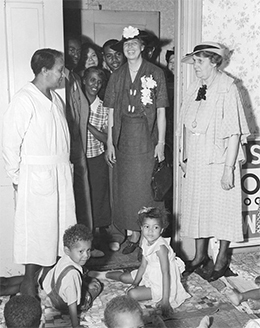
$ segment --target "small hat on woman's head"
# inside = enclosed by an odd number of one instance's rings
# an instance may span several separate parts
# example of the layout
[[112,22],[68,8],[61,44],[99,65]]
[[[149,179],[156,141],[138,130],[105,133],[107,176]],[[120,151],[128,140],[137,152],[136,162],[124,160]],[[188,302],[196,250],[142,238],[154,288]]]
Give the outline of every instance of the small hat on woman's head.
[[219,55],[223,58],[224,54],[224,49],[220,44],[213,42],[203,42],[194,47],[193,52],[186,54],[186,55],[181,61],[181,62],[191,64],[193,64],[193,58],[192,56],[199,52],[204,51],[211,52],[215,53]]
[[148,34],[144,31],[140,30],[137,28],[130,26],[123,28],[123,33],[122,38],[119,42],[111,46],[110,48],[116,51],[123,52],[123,46],[124,42],[134,39],[138,39],[141,40],[145,43],[147,42]]

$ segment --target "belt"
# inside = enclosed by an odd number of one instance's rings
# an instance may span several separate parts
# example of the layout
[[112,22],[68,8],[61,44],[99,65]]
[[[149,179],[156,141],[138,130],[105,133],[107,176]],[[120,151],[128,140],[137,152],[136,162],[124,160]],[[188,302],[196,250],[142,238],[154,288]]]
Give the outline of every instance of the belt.
[[33,165],[52,165],[61,163],[65,163],[69,162],[69,154],[67,153],[63,153],[65,154],[46,156],[40,156],[26,155],[22,155],[22,164]]

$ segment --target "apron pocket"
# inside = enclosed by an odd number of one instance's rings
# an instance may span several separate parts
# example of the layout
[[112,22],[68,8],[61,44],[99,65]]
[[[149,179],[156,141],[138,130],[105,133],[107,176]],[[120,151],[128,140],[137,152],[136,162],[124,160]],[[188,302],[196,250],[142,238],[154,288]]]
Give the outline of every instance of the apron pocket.
[[33,194],[45,196],[50,195],[54,192],[54,182],[53,175],[51,170],[47,170],[49,171],[37,172],[32,172],[31,175],[31,184],[30,189]]

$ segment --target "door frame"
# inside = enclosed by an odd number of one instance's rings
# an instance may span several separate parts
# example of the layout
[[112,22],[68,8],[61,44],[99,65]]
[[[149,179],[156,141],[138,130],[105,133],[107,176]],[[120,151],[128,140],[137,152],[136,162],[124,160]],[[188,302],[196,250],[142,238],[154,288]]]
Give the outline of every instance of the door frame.
[[[174,97],[174,124],[173,131],[176,132],[180,116],[180,109],[183,98],[188,86],[195,78],[194,71],[192,65],[182,65],[181,60],[185,54],[191,52],[195,45],[202,41],[202,0],[177,0],[175,4],[174,20],[175,24],[175,33],[174,37],[175,43],[175,74]],[[173,226],[172,241],[174,248],[177,252],[180,251],[180,233],[179,233],[181,210],[181,190],[183,175],[182,177],[182,172],[179,166],[179,150],[178,141],[175,135],[173,137],[174,150],[173,159],[173,218],[174,222]]]

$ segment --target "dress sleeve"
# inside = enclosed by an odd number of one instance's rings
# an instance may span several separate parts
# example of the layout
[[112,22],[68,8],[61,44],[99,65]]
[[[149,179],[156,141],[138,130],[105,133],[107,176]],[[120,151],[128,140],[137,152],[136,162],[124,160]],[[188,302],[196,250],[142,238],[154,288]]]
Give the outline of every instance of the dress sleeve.
[[104,107],[113,108],[115,107],[116,95],[115,90],[117,78],[115,77],[118,76],[114,73],[112,73],[108,82],[106,89],[103,105]]
[[157,87],[156,96],[156,100],[155,104],[156,108],[164,107],[168,107],[169,106],[168,95],[167,91],[165,75],[161,69],[158,69],[157,76]]
[[226,139],[227,138],[234,134],[238,134],[241,135],[241,142],[245,144],[246,138],[250,134],[249,131],[244,111],[236,85],[232,83],[229,91],[225,97],[222,115],[221,129],[221,133],[220,138]]
[[3,157],[5,164],[5,168],[8,175],[11,179],[13,184],[18,184],[19,177],[19,173],[21,157],[21,149],[23,142],[24,137],[28,128],[30,124],[31,119],[33,115],[33,105],[31,101],[25,96],[24,98],[20,97],[15,97],[9,106],[4,116],[3,125]]

